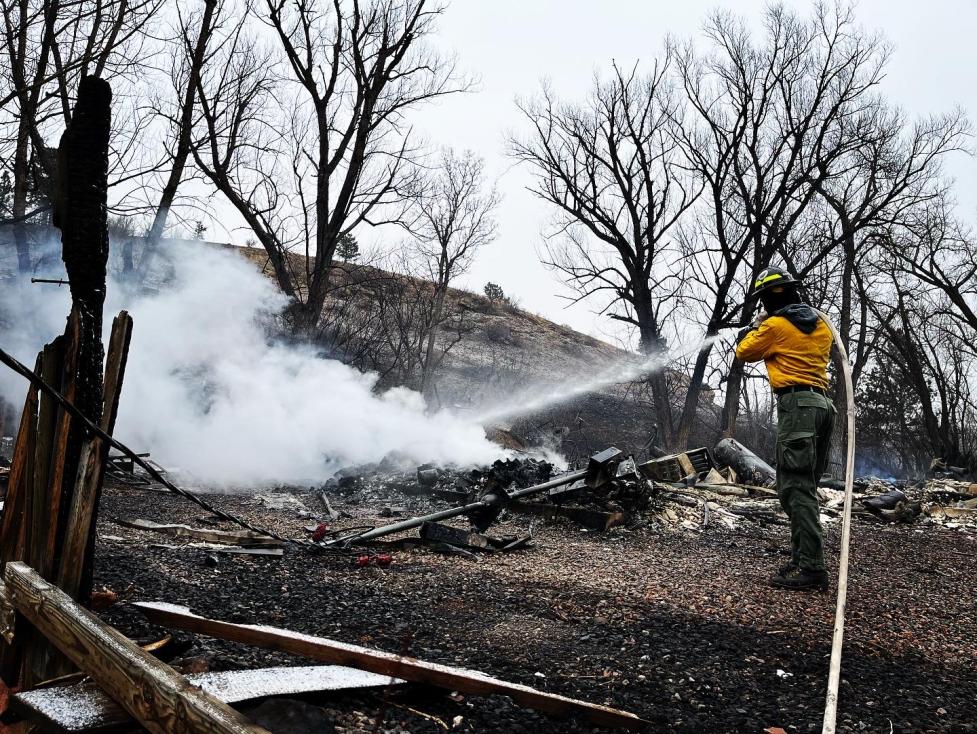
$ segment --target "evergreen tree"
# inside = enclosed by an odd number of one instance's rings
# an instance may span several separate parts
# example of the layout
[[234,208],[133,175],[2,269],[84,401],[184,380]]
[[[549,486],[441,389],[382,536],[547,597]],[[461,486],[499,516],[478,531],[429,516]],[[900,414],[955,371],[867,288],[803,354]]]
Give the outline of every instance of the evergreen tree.
[[341,236],[337,243],[335,254],[342,260],[348,262],[353,262],[359,257],[360,253],[357,241],[351,234],[348,233]]
[[494,303],[498,302],[502,302],[506,301],[504,292],[501,286],[492,282],[488,282],[484,288],[484,293],[487,298]]

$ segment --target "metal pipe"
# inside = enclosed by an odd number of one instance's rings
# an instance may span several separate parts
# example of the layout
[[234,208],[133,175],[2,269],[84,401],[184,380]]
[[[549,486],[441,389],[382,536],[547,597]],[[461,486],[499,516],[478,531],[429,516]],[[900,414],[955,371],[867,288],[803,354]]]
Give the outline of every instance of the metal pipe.
[[852,501],[854,474],[855,436],[854,391],[850,365],[846,349],[835,327],[824,313],[819,311],[819,315],[826,324],[831,332],[838,351],[845,385],[847,401],[847,444],[845,478],[845,490],[841,545],[839,562],[838,591],[832,643],[825,711],[823,721],[822,734],[835,734],[836,724],[847,593]]
[[70,282],[68,280],[60,279],[51,279],[39,278],[31,277],[31,283],[41,283],[63,285],[70,285]]
[[[485,499],[462,506],[451,508],[427,515],[409,519],[379,527],[351,537],[338,538],[324,545],[366,541],[418,527],[427,522],[434,522],[464,515],[476,510],[489,507],[496,503],[497,498],[492,500]],[[538,494],[549,489],[569,484],[583,478],[587,475],[587,470],[579,470],[524,489],[517,490],[508,494],[510,500]]]

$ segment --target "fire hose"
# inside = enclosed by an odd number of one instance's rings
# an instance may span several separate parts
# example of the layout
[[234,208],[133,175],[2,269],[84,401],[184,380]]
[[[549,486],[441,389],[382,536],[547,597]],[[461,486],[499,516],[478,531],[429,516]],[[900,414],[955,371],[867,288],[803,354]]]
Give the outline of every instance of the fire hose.
[[846,348],[836,328],[825,313],[815,309],[830,331],[836,348],[846,394],[847,429],[846,434],[846,451],[843,516],[838,578],[838,588],[825,708],[822,726],[822,734],[835,734],[836,724],[847,596],[851,515],[853,496],[855,442],[854,392],[850,364]]
[[822,734],[835,734],[836,723],[847,595],[852,499],[854,476],[855,435],[854,395],[850,363],[845,346],[838,332],[825,313],[817,311],[831,332],[838,354],[846,392],[847,414],[845,484],[841,543],[839,560],[838,587],[826,699],[822,730]]

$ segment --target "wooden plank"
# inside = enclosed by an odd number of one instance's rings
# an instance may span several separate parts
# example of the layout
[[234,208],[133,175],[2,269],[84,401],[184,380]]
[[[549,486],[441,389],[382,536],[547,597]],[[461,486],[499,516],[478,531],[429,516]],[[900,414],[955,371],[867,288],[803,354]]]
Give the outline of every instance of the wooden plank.
[[[25,561],[33,567],[43,569],[45,565],[46,538],[55,518],[49,512],[48,494],[51,464],[51,452],[54,439],[55,425],[58,403],[50,397],[42,394],[40,400],[34,463],[34,481],[29,500],[25,554]],[[47,384],[59,384],[63,352],[63,337],[59,337],[43,348],[41,377]]]
[[[0,530],[0,560],[4,563],[14,560],[23,560],[24,549],[23,545],[25,524],[24,517],[29,489],[33,487],[33,463],[35,451],[38,405],[38,389],[30,383],[22,414],[12,459]],[[39,354],[34,371],[41,371],[41,356]]]
[[[57,527],[57,514],[50,510],[50,484],[58,405],[56,401],[42,393],[40,399],[34,465],[34,481],[27,512],[24,560],[32,567],[40,569],[40,574],[46,578],[50,576],[51,558],[48,552],[48,542]],[[49,657],[49,648],[43,639],[33,634],[31,630],[25,630],[23,634],[18,634],[14,644],[20,646],[23,659],[19,682],[22,687],[28,687],[49,677],[47,669]],[[43,348],[42,378],[49,384],[60,384],[64,353],[64,336],[59,336]]]
[[[83,442],[79,459],[77,475],[71,499],[57,578],[58,586],[76,600],[87,596],[82,587],[86,567],[91,556],[92,530],[94,526],[104,473],[108,447],[99,436],[89,436]],[[104,403],[99,427],[111,435],[116,420],[132,328],[132,318],[123,310],[114,320],[109,345],[105,374]]]
[[195,687],[182,676],[80,606],[57,587],[47,582],[25,563],[7,563],[4,574],[7,594],[15,608],[62,652],[86,673],[144,727],[155,734],[267,734],[267,730],[257,726],[210,694]]
[[[23,560],[26,550],[27,516],[33,488],[33,473],[39,400],[37,387],[31,384],[28,390],[14,452],[0,532],[0,558],[5,563]],[[0,675],[8,688],[19,684],[22,650],[19,644],[14,644],[14,620],[6,619],[6,626],[10,629],[5,636],[5,643],[0,648]],[[34,372],[42,371],[42,355],[38,354]]]
[[[73,476],[76,469],[79,436],[72,436],[72,416],[59,405],[56,410],[55,424],[51,451],[47,498],[48,515],[49,519],[40,553],[42,563],[33,566],[44,578],[51,579],[56,570],[55,559],[61,545],[60,541],[65,522],[67,506],[62,510],[62,499],[69,501],[73,485],[73,478],[66,483],[65,476]],[[69,401],[75,401],[80,339],[80,316],[74,307],[70,313],[66,329],[59,383],[61,394]],[[69,448],[69,442],[75,443]]]
[[343,665],[464,693],[480,695],[505,694],[521,705],[555,715],[580,715],[596,725],[634,729],[643,727],[648,723],[633,714],[607,707],[537,690],[530,687],[501,680],[479,672],[425,661],[328,639],[267,626],[237,624],[204,618],[192,613],[186,608],[171,604],[141,602],[132,605],[154,623],[222,639],[289,653],[332,664]]
[[226,531],[210,529],[200,529],[181,524],[162,524],[140,519],[132,520],[120,520],[118,524],[137,529],[157,532],[178,537],[186,537],[205,541],[230,545],[253,546],[281,546],[283,542],[275,538],[245,530],[237,531]]
[[[403,684],[401,680],[342,666],[300,666],[296,667],[279,667],[240,671],[210,672],[185,676],[187,681],[227,704],[239,703],[270,696],[286,696],[331,691],[354,690]],[[11,709],[16,713],[38,724],[46,731],[55,731],[61,734],[106,734],[117,731],[130,731],[134,723],[125,710],[94,684],[86,683],[81,685],[61,686],[19,693],[11,698]]]

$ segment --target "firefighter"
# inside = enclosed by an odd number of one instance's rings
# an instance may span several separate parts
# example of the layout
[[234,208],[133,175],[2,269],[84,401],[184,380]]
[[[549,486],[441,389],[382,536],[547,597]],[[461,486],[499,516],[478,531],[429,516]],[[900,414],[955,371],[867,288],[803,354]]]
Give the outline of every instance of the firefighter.
[[828,584],[823,548],[823,537],[816,491],[818,480],[826,468],[835,410],[826,393],[828,384],[826,371],[833,337],[827,325],[810,305],[804,303],[799,292],[800,282],[780,268],[768,267],[759,273],[748,296],[750,300],[759,298],[763,309],[753,324],[740,332],[735,357],[746,362],[764,361],[777,403],[778,422],[776,457],[776,484],[780,502],[790,520],[791,560],[770,577],[770,583],[778,588],[827,590]]

